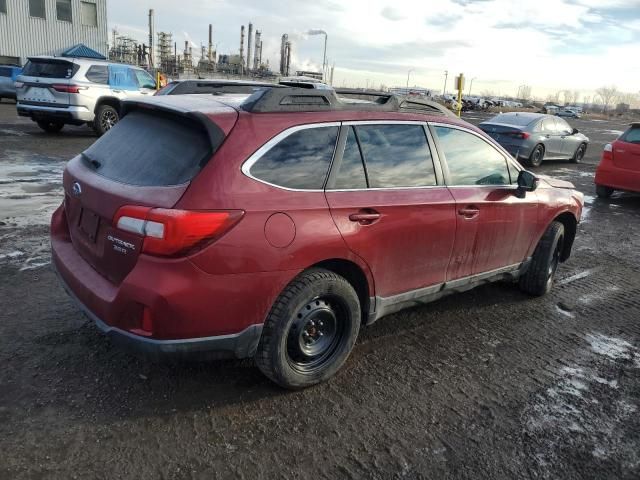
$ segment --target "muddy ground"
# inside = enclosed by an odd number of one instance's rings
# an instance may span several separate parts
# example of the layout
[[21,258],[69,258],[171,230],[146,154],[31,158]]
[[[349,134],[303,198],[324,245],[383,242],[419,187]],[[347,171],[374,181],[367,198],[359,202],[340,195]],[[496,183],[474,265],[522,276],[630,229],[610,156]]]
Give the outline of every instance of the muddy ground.
[[[15,107],[5,101],[0,107],[0,403],[0,479],[136,478],[193,479],[232,478],[485,478],[638,479],[640,473],[640,196],[616,194],[609,202],[594,199],[593,175],[602,147],[626,127],[619,122],[571,121],[593,140],[583,165],[560,162],[546,163],[539,171],[573,181],[586,196],[587,204],[572,258],[560,268],[557,288],[547,297],[533,300],[508,283],[495,284],[388,317],[363,330],[351,356],[340,374],[325,384],[297,393],[283,391],[266,380],[249,360],[197,364],[157,365],[138,359],[112,346],[67,298],[50,268],[47,241],[47,219],[61,199],[60,176],[65,161],[95,140],[87,128],[66,128],[60,136],[43,134],[33,123],[15,116]],[[483,115],[471,113],[469,120],[478,123]]]

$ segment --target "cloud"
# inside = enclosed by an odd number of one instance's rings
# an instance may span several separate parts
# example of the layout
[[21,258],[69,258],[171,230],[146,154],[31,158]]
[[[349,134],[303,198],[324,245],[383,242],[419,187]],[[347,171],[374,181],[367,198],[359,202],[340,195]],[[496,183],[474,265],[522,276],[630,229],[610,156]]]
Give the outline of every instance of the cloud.
[[461,19],[463,15],[455,14],[443,14],[431,17],[430,17],[425,20],[426,24],[437,27],[446,28],[451,27]]
[[389,6],[385,6],[380,12],[382,16],[388,20],[393,21],[399,21],[405,19],[406,17],[401,11],[393,7]]

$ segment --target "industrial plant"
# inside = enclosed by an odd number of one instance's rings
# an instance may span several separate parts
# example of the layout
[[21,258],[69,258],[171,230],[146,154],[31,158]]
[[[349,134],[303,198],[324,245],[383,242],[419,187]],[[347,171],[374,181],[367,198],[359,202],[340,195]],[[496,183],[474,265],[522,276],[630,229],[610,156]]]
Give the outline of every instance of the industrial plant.
[[263,59],[263,33],[249,21],[246,29],[242,24],[239,33],[239,50],[220,54],[214,45],[214,32],[212,23],[208,28],[208,44],[200,46],[199,56],[194,57],[193,43],[187,39],[180,47],[171,32],[161,31],[156,32],[154,9],[149,10],[147,43],[140,43],[130,36],[120,35],[115,28],[111,33],[111,42],[107,58],[112,61],[131,64],[158,71],[170,77],[190,77],[205,78],[215,76],[259,77],[265,79],[274,79],[279,76],[286,76],[303,74],[319,80],[324,80],[323,72],[291,72],[292,41],[286,33],[281,36],[281,43],[279,67],[277,71],[272,70],[267,59]]

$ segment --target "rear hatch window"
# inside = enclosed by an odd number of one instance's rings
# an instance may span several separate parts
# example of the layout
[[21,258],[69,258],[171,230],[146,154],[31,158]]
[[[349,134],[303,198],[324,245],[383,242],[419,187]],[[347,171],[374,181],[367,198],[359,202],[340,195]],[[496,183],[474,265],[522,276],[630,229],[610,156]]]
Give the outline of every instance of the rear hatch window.
[[183,184],[193,179],[204,166],[212,154],[212,148],[207,133],[199,123],[186,117],[177,117],[155,111],[151,114],[140,111],[134,111],[127,115],[108,132],[81,154],[86,164],[98,174],[111,180],[126,184],[140,186],[166,186]]
[[73,77],[78,70],[79,66],[70,61],[55,59],[30,59],[25,66],[21,75],[42,78],[69,79]]
[[4,67],[0,66],[0,77],[11,77],[12,75],[12,69],[9,67]]

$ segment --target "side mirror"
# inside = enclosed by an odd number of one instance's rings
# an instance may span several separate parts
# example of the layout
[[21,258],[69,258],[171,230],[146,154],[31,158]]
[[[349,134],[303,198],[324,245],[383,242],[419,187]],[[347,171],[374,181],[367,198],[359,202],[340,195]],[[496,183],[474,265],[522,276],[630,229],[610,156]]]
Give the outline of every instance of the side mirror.
[[572,135],[574,135],[580,132],[579,131],[577,128],[573,128],[572,131]]
[[532,192],[536,190],[538,186],[539,180],[534,174],[526,170],[521,170],[518,175],[517,182],[518,187],[516,191],[516,196],[519,198],[524,198],[526,192]]

